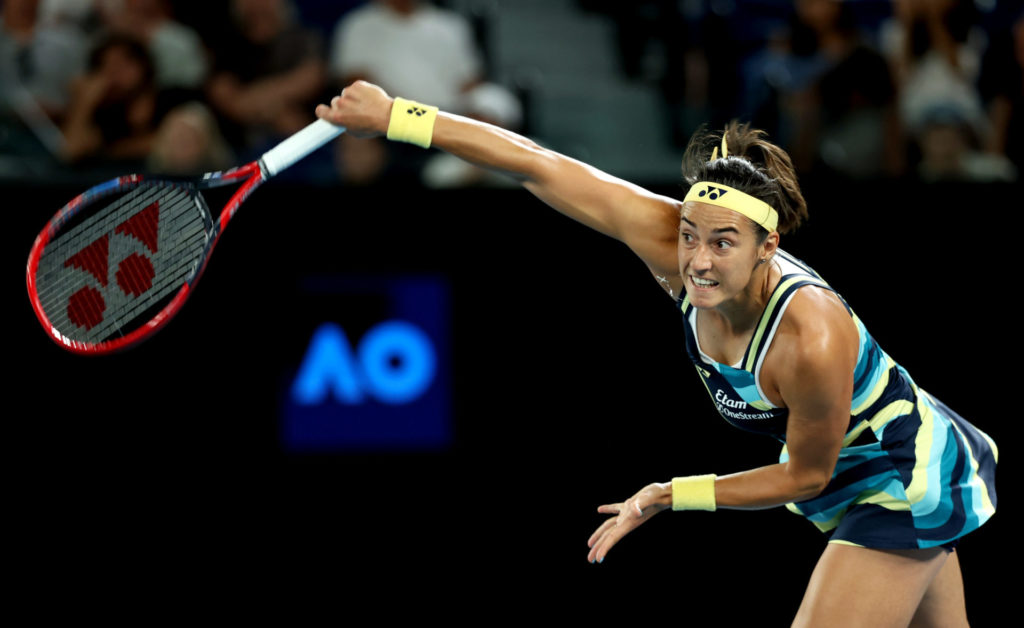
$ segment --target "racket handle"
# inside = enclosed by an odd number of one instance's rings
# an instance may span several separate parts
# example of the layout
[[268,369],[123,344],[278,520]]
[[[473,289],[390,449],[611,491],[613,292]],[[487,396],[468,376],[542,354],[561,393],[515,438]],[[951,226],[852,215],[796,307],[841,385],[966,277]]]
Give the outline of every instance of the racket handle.
[[262,155],[261,160],[266,177],[271,177],[284,170],[338,136],[345,131],[344,127],[338,126],[324,120],[318,119]]

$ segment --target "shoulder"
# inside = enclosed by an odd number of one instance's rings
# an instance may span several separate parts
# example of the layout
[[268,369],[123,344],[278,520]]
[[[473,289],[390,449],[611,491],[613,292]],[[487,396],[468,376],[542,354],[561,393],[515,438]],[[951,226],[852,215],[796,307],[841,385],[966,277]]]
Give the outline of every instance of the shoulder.
[[794,348],[808,351],[830,345],[837,340],[848,340],[856,338],[856,327],[850,314],[836,293],[829,289],[813,285],[808,285],[796,290],[780,322],[778,333],[783,340]]
[[815,387],[832,388],[827,382],[840,383],[852,380],[859,347],[859,334],[852,317],[838,296],[830,290],[815,286],[805,286],[796,291],[780,322],[770,353],[766,357],[765,374],[769,375],[771,387],[783,401],[792,396],[794,390],[805,391],[812,382]]

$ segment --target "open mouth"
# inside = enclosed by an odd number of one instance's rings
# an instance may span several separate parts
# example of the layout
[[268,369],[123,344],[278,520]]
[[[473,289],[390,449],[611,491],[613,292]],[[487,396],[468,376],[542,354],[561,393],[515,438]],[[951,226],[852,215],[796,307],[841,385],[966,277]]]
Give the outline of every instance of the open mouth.
[[711,288],[715,287],[720,284],[716,281],[701,278],[691,275],[690,277],[691,281],[696,287],[701,288]]

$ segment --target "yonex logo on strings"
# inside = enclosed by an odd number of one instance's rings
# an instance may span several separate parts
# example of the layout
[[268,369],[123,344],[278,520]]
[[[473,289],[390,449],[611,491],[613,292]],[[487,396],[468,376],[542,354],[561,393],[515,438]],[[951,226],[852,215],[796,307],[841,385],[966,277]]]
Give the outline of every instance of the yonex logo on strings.
[[[107,289],[109,278],[110,241],[113,234],[134,238],[155,254],[158,247],[159,201],[155,201],[116,226],[112,233],[104,234],[67,259],[63,266],[67,268],[76,268],[93,276],[103,289]],[[116,283],[125,296],[137,297],[152,288],[155,271],[151,258],[138,252],[132,252],[118,262],[115,277]],[[68,299],[67,316],[72,323],[88,330],[102,322],[106,308],[106,301],[102,292],[94,287],[87,285],[74,292]]]
[[704,198],[706,195],[709,199],[714,200],[727,193],[727,190],[721,188],[717,188],[713,186],[708,186],[708,188],[699,192],[698,196]]

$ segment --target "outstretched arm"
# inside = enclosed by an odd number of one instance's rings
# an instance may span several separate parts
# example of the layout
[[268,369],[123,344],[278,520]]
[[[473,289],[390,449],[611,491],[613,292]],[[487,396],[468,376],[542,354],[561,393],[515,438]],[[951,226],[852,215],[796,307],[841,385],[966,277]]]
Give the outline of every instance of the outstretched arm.
[[[527,138],[492,125],[440,111],[433,128],[431,145],[475,165],[507,174],[520,182],[528,190],[556,210],[588,226],[625,243],[658,275],[678,275],[676,248],[679,219],[679,202],[653,193],[554,151],[543,148]],[[343,90],[341,95],[332,99],[330,106],[321,105],[315,110],[319,117],[346,127],[351,134],[362,137],[383,136],[388,130],[393,99],[377,86],[358,80]]]

